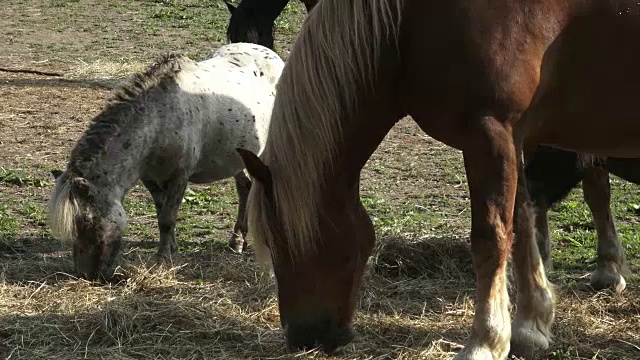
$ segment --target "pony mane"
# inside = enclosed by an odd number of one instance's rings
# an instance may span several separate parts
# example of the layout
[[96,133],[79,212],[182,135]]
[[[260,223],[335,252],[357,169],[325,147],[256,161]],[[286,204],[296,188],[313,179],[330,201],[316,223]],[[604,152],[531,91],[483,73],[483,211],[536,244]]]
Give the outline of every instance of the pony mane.
[[78,200],[73,195],[71,191],[71,185],[74,178],[79,177],[91,178],[91,170],[100,157],[106,150],[111,140],[119,134],[121,128],[136,118],[131,112],[138,112],[143,105],[142,100],[148,92],[159,87],[166,88],[176,83],[177,75],[184,66],[195,62],[185,57],[174,54],[165,54],[156,59],[146,71],[134,74],[127,82],[114,92],[105,109],[96,116],[72,149],[66,172],[58,180],[49,200],[48,209],[49,224],[53,235],[60,240],[66,242],[72,242],[76,235],[75,220],[80,212]]
[[[317,250],[317,241],[319,196],[324,172],[332,168],[336,149],[342,134],[342,121],[355,116],[360,95],[372,89],[382,49],[388,45],[397,50],[397,45],[403,0],[322,0],[306,20],[293,48],[279,82],[266,147],[261,156],[272,171],[276,211],[280,222],[278,231],[282,231],[291,257],[303,257]],[[269,224],[271,209],[266,207],[262,185],[255,181],[249,208],[249,226],[254,235],[256,251],[261,259],[267,258],[262,252],[275,241],[274,230]],[[277,247],[270,246],[272,252]]]
[[165,81],[175,79],[176,75],[182,68],[184,63],[194,63],[190,59],[179,54],[171,53],[161,54],[144,72],[137,73],[131,76],[127,83],[123,85],[114,93],[114,98],[110,101],[113,103],[135,101],[140,95],[153,88]]
[[85,176],[96,160],[106,149],[108,143],[119,133],[120,128],[128,124],[136,116],[130,116],[132,112],[140,111],[142,100],[148,92],[159,87],[166,88],[175,83],[178,74],[186,63],[195,63],[191,60],[178,54],[164,54],[157,58],[146,71],[132,75],[128,81],[113,93],[104,110],[94,118],[92,122],[73,148],[68,165],[68,170],[80,176]]

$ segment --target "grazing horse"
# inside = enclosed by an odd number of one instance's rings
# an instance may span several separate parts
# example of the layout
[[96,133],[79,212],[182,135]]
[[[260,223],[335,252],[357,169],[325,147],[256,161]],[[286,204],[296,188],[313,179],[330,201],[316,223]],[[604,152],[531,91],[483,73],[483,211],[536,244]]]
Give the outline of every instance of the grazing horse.
[[114,260],[119,250],[126,223],[122,200],[139,179],[150,192],[156,207],[160,237],[158,254],[166,257],[176,250],[175,228],[178,210],[188,183],[207,183],[234,176],[239,199],[238,214],[230,246],[237,251],[242,251],[247,230],[245,206],[251,183],[243,171],[243,162],[234,149],[240,145],[261,153],[264,146],[277,82],[285,63],[272,51],[259,45],[239,43],[221,47],[205,61],[195,62],[185,57],[174,55],[163,56],[145,72],[134,76],[131,82],[116,93],[113,101],[96,117],[72,150],[66,171],[58,176],[49,203],[49,219],[53,234],[61,240],[72,242],[76,272],[81,276],[90,279],[111,277]]
[[624,248],[618,238],[610,206],[610,195],[609,172],[635,184],[640,184],[640,159],[632,159],[605,157],[594,157],[544,146],[540,146],[535,151],[525,170],[529,192],[536,212],[537,239],[544,265],[547,270],[552,270],[551,245],[548,221],[548,211],[551,206],[565,198],[581,180],[585,199],[593,215],[598,238],[597,255],[597,266],[591,278],[591,286],[597,290],[608,288],[620,294],[625,288],[626,282],[623,276],[630,273],[626,263]]
[[[244,0],[236,7],[227,0],[223,0],[229,9],[231,16],[227,30],[227,38],[229,42],[238,42],[255,43],[269,48],[274,49],[273,29],[274,22],[290,0]],[[301,0],[305,5],[308,12],[316,5],[319,0]]]
[[[307,17],[280,78],[265,150],[259,158],[250,151],[238,150],[255,182],[249,195],[248,217],[257,253],[270,258],[276,278],[281,323],[290,349],[321,348],[328,353],[352,340],[352,325],[363,272],[375,240],[374,228],[359,196],[360,171],[392,126],[408,113],[429,136],[462,151],[470,193],[472,221],[470,237],[477,292],[474,317],[469,340],[455,359],[505,359],[511,350],[522,354],[548,348],[554,312],[553,288],[547,280],[535,238],[535,223],[524,174],[525,161],[539,144],[603,156],[640,157],[640,111],[637,106],[640,95],[640,8],[635,0],[501,0],[487,1],[465,0],[322,0]],[[506,270],[511,253],[518,290],[516,313],[511,326]]]

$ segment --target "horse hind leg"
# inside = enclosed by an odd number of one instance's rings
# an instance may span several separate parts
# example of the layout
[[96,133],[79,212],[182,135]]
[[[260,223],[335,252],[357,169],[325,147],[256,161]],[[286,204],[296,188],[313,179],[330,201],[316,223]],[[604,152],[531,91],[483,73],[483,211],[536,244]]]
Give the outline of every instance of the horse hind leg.
[[234,176],[238,198],[238,206],[237,217],[233,233],[229,241],[229,247],[235,252],[240,253],[246,250],[247,244],[246,238],[248,231],[246,208],[248,196],[251,188],[251,181],[245,174],[243,170]]
[[626,286],[626,282],[622,274],[627,271],[624,249],[618,237],[610,207],[610,191],[609,174],[607,170],[599,167],[595,167],[587,171],[583,180],[583,187],[584,197],[592,213],[596,227],[598,239],[597,254],[597,267],[591,277],[591,285],[595,290],[607,289],[611,289],[617,293],[622,293]]
[[520,163],[518,167],[518,183],[516,195],[515,215],[516,219],[515,224],[516,239],[513,254],[513,261],[517,285],[517,311],[512,326],[511,350],[513,354],[530,358],[537,350],[546,350],[549,346],[551,331],[551,326],[554,319],[554,298],[553,287],[547,279],[544,267],[535,236],[535,218],[529,197],[524,174],[524,164]]
[[535,208],[535,214],[536,239],[540,253],[544,268],[548,271],[553,271],[553,267],[552,252],[553,248],[551,239],[548,218],[548,212],[549,208],[546,203],[536,203]]
[[525,168],[526,182],[530,197],[534,205],[538,245],[544,266],[547,271],[553,271],[552,254],[552,245],[549,228],[548,217],[548,210],[550,206],[564,199],[569,193],[581,180],[584,174],[583,168],[579,163],[578,154],[544,146],[538,146],[533,153]]

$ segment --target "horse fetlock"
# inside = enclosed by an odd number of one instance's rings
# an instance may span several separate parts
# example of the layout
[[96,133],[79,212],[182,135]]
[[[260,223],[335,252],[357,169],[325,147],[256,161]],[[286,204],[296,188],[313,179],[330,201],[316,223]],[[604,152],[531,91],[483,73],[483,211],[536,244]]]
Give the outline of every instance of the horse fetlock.
[[245,236],[241,233],[234,232],[231,236],[228,245],[233,251],[237,253],[241,253],[246,250],[247,246],[247,243],[245,239]]
[[626,287],[626,281],[622,275],[620,269],[622,268],[618,264],[611,262],[607,262],[605,263],[600,263],[594,272],[591,277],[591,286],[597,291],[605,289],[609,289],[618,294],[622,293]]

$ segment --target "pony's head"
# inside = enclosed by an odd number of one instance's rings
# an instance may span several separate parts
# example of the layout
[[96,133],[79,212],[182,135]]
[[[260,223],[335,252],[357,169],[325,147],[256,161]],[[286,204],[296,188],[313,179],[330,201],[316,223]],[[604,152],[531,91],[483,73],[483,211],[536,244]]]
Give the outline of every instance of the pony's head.
[[317,232],[310,236],[324,239],[321,246],[302,255],[291,248],[281,212],[277,205],[274,192],[278,179],[273,177],[269,168],[253,153],[239,150],[254,181],[249,198],[249,227],[253,233],[254,245],[258,259],[270,259],[277,281],[278,298],[281,324],[285,332],[290,351],[317,348],[329,353],[353,340],[352,326],[361,279],[375,240],[373,228],[368,216],[356,196],[340,208],[327,205],[322,215],[318,217]]
[[231,16],[227,30],[227,40],[231,43],[241,42],[258,44],[272,49],[274,48],[273,27],[273,23],[277,15],[273,16],[267,13],[261,11],[256,6],[254,1],[246,1],[237,7],[226,0],[224,0],[231,14]]
[[49,221],[53,235],[62,241],[73,244],[73,250],[75,269],[78,276],[89,280],[109,280],[113,275],[113,268],[114,260],[119,251],[126,224],[126,215],[119,199],[114,198],[112,192],[97,187],[85,178],[68,172],[54,173],[56,184],[49,202]]

